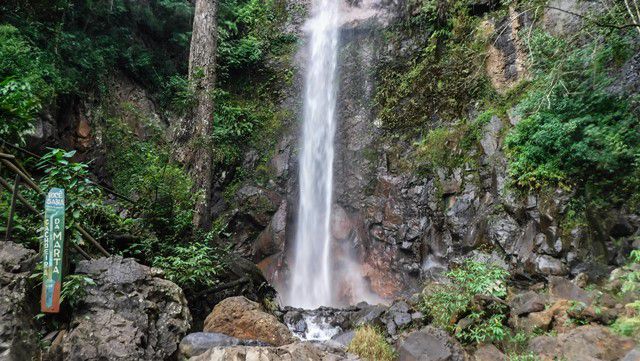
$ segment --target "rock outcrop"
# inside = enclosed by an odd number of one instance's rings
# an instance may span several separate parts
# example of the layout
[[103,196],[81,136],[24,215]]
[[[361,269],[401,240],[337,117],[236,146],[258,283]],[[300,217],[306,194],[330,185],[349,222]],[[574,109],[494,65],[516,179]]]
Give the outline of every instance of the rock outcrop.
[[206,332],[213,332],[220,333],[240,339],[261,341],[273,346],[281,346],[294,342],[295,338],[289,329],[274,316],[264,311],[259,304],[241,296],[227,298],[216,305],[211,313],[205,320],[203,330]]
[[[424,278],[436,277],[451,264],[468,257],[498,263],[528,277],[571,277],[587,271],[590,281],[605,277],[609,267],[621,265],[640,227],[640,218],[623,210],[615,210],[600,216],[589,227],[563,222],[573,195],[561,189],[544,193],[517,194],[509,186],[508,161],[504,151],[505,134],[521,120],[512,108],[504,114],[491,116],[480,128],[477,143],[465,152],[466,163],[430,169],[427,175],[416,172],[414,139],[406,139],[382,128],[374,105],[378,82],[376,70],[412,59],[426,47],[429,34],[396,32],[394,25],[413,14],[403,4],[391,2],[350,2],[347,11],[358,15],[342,27],[341,36],[338,118],[336,141],[334,207],[332,222],[335,260],[354,258],[354,263],[336,261],[333,266],[338,274],[359,274],[368,290],[386,299],[409,295],[420,287]],[[285,120],[285,131],[279,135],[268,165],[268,181],[259,186],[248,181],[238,191],[237,203],[244,205],[231,210],[231,229],[240,231],[231,237],[246,256],[259,264],[269,281],[282,291],[288,278],[287,256],[293,244],[295,215],[297,208],[298,117],[300,110],[300,74],[304,61],[300,53],[291,59],[294,79],[281,106],[291,117]],[[506,15],[495,16],[477,32],[485,34],[491,47],[486,66],[492,82],[499,92],[507,91],[529,76],[524,61],[526,57],[519,35],[532,21],[526,11],[511,7]],[[562,12],[549,10],[544,13],[544,28],[560,35],[573,32],[582,20]],[[635,89],[637,55],[623,68],[624,89]],[[356,297],[348,279],[335,285],[346,305],[369,297]],[[555,4],[582,13],[587,5],[571,0],[557,0]],[[452,126],[436,114],[420,114],[433,120],[433,128]],[[470,109],[468,118],[472,123],[481,109]],[[393,33],[393,37],[383,37],[384,31]],[[297,29],[301,22],[286,25]]]
[[175,284],[163,278],[160,270],[138,264],[132,259],[124,259],[118,256],[79,262],[75,273],[87,275],[95,281],[95,285],[87,287],[87,294],[82,305],[74,312],[70,330],[62,344],[63,356],[65,360],[165,360],[175,355],[180,341],[190,328],[191,317],[182,290]]
[[16,243],[0,241],[0,359],[9,361],[28,360],[38,357],[38,341],[39,337],[33,322],[33,318],[37,312],[37,295],[30,295],[27,283],[28,278],[34,268],[36,261],[36,253]]

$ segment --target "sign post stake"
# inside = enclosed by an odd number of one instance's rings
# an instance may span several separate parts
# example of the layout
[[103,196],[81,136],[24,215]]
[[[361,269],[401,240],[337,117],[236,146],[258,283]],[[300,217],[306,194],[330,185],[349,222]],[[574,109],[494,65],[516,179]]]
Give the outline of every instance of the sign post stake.
[[65,193],[64,189],[58,188],[51,188],[47,195],[45,203],[44,232],[42,243],[42,251],[43,277],[41,303],[41,311],[45,313],[58,313],[60,308],[60,299],[63,271],[64,240],[65,226]]

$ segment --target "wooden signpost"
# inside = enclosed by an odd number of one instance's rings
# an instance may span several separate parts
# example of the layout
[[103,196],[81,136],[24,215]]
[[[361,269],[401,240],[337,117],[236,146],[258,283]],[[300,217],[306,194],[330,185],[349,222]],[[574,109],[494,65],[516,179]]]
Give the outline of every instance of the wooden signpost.
[[62,280],[64,247],[65,199],[65,193],[64,189],[58,188],[52,188],[47,195],[45,203],[44,232],[42,243],[43,281],[42,285],[41,306],[41,311],[45,313],[58,313],[60,308],[60,299]]

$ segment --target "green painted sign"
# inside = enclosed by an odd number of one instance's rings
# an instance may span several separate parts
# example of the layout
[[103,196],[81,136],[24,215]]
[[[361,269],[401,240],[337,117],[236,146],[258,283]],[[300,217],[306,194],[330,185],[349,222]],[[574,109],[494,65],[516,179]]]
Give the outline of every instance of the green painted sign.
[[59,312],[62,281],[64,243],[65,215],[65,193],[64,189],[58,188],[53,188],[48,191],[45,203],[44,232],[42,240],[42,247],[43,277],[41,303],[41,311],[45,313],[55,313]]

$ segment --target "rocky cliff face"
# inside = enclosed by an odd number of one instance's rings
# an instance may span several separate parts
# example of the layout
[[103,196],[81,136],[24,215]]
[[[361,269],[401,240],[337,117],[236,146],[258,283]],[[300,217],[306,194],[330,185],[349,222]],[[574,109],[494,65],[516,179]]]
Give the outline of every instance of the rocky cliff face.
[[[562,190],[544,193],[518,194],[510,186],[503,146],[505,133],[520,120],[515,116],[504,118],[494,116],[482,126],[479,142],[466,154],[477,160],[456,167],[436,169],[431,175],[421,175],[409,166],[416,156],[413,138],[400,137],[381,127],[374,99],[377,88],[376,68],[385,62],[402,61],[421,49],[426,40],[426,34],[405,34],[390,41],[384,34],[408,10],[396,4],[383,2],[364,2],[352,5],[342,29],[340,59],[339,128],[336,136],[335,183],[333,231],[337,254],[351,253],[357,259],[370,289],[387,299],[415,290],[425,277],[435,276],[462,257],[471,257],[500,263],[526,278],[576,275],[585,271],[593,281],[603,276],[609,266],[620,264],[623,253],[628,252],[640,226],[640,218],[621,209],[611,211],[605,216],[592,219],[588,225],[563,222],[572,195]],[[262,188],[249,184],[235,197],[239,205],[254,204],[256,197],[262,200],[263,207],[244,207],[235,219],[249,219],[234,226],[238,229],[251,229],[250,234],[234,235],[238,244],[246,244],[245,254],[257,262],[275,284],[282,288],[287,277],[287,253],[293,242],[297,196],[297,145],[298,119],[293,117],[281,136],[270,164],[272,175],[270,186]],[[497,92],[506,92],[528,76],[518,29],[531,20],[511,8],[504,18],[482,23],[491,40],[487,48],[486,73]],[[569,32],[576,27],[576,18],[550,11],[546,14],[544,23],[550,32]],[[283,107],[298,115],[301,103],[297,89],[301,89],[299,75],[305,60],[299,54],[292,60],[298,76]],[[477,111],[470,103],[469,118],[477,117]]]

